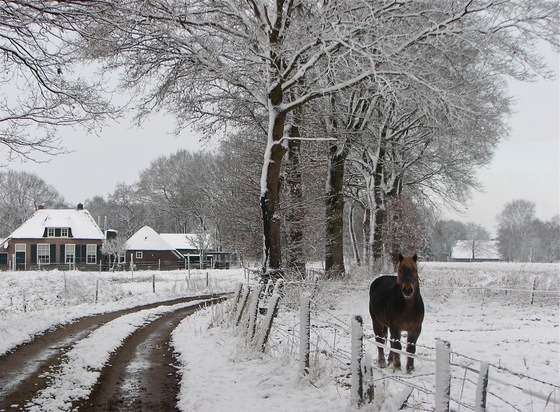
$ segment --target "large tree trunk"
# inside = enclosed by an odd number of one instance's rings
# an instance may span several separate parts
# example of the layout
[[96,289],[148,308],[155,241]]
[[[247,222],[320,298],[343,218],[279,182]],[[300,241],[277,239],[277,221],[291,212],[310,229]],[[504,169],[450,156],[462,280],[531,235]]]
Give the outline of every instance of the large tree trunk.
[[343,142],[341,148],[335,144],[330,145],[330,151],[326,191],[326,221],[325,270],[330,278],[339,278],[343,276],[345,272],[344,261],[344,244],[343,240],[344,226],[344,205],[345,201],[343,192],[345,163],[348,151]]
[[287,218],[289,246],[286,265],[291,271],[297,273],[301,276],[305,276],[305,255],[303,249],[304,232],[303,227],[303,218],[304,214],[302,181],[301,164],[301,144],[299,126],[293,125],[290,129],[290,136],[297,139],[289,140],[288,147],[288,171],[286,181],[289,189],[290,203]]
[[370,241],[372,225],[371,224],[371,210],[369,206],[365,206],[363,221],[362,226],[363,232],[362,237],[363,235],[363,261],[368,269],[372,269],[372,263]]
[[372,254],[374,266],[377,269],[382,267],[383,255],[383,230],[385,227],[386,217],[387,219],[385,204],[385,194],[382,187],[383,181],[385,150],[382,142],[378,155],[378,160],[374,172],[373,180],[374,184],[373,190],[374,200],[374,228],[372,250]]
[[351,245],[355,261],[358,266],[361,266],[361,261],[360,252],[358,247],[358,243],[354,226],[354,217],[355,203],[353,202],[350,207],[348,221],[348,225],[350,237]]
[[275,116],[271,116],[268,143],[265,153],[261,183],[261,195],[260,200],[263,224],[263,240],[264,246],[262,267],[264,272],[268,269],[280,269],[282,264],[281,235],[281,218],[277,212],[281,185],[280,182],[280,176],[282,160],[287,150],[282,144],[281,140],[283,136],[285,120],[285,114],[281,113]]

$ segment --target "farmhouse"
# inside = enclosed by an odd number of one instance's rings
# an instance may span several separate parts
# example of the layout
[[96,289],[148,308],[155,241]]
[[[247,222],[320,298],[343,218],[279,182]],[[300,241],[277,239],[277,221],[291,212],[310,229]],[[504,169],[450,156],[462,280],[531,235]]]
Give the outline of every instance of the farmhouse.
[[498,242],[494,240],[458,240],[453,248],[451,257],[453,261],[472,262],[477,262],[500,261],[501,259],[498,249]]
[[124,244],[125,254],[125,262],[132,262],[136,268],[176,269],[181,268],[199,268],[202,259],[203,267],[224,268],[229,268],[232,263],[236,261],[236,254],[229,252],[223,252],[211,244],[211,237],[207,234],[189,234],[163,233],[159,234],[149,226],[144,226],[128,239]]
[[101,249],[105,236],[87,210],[84,209],[82,204],[78,204],[76,209],[45,209],[41,207],[25,222],[0,243],[0,269],[8,269],[23,270],[60,268],[65,269],[98,269],[101,259]]

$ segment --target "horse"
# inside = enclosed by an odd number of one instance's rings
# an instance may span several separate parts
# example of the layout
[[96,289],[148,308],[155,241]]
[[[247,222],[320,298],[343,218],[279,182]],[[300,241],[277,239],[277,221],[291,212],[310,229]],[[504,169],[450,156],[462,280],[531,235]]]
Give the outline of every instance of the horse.
[[[402,332],[407,331],[407,353],[415,354],[417,340],[421,332],[424,315],[424,304],[420,293],[417,264],[417,255],[410,257],[404,257],[400,254],[397,269],[397,276],[380,276],[371,283],[369,294],[370,298],[369,309],[373,324],[375,338],[378,343],[384,345],[387,338],[387,331],[390,330],[391,349],[401,350],[402,346],[400,342]],[[378,346],[378,366],[385,367],[392,363],[395,369],[400,369],[401,363],[399,354],[391,350],[386,364],[383,347]],[[406,372],[411,372],[414,368],[414,358],[407,357]]]

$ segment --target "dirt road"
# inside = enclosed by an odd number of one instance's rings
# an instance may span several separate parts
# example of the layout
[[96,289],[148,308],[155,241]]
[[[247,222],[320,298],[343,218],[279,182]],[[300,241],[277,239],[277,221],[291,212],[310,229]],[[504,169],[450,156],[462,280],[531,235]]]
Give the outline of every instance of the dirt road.
[[74,406],[81,411],[174,411],[178,392],[178,380],[172,350],[169,345],[170,334],[181,320],[193,313],[202,306],[222,301],[226,297],[219,295],[205,295],[167,301],[84,318],[36,337],[32,342],[22,345],[6,355],[0,357],[0,411],[16,411],[25,410],[25,405],[40,391],[48,386],[47,373],[60,367],[62,357],[70,348],[97,328],[123,315],[164,305],[170,305],[204,299],[205,303],[197,303],[165,314],[141,328],[128,337],[116,352],[112,354],[89,398]]

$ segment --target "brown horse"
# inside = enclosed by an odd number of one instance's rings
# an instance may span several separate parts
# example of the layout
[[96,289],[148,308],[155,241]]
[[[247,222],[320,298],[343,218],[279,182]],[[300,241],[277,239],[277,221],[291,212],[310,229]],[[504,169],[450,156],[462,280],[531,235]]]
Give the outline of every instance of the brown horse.
[[[410,257],[404,257],[400,254],[397,270],[397,276],[382,276],[375,279],[370,286],[370,297],[369,308],[376,340],[379,344],[385,344],[388,330],[390,331],[391,349],[401,350],[402,346],[400,342],[402,332],[407,331],[407,353],[415,354],[417,340],[420,334],[424,315],[424,306],[419,287],[417,263],[417,255]],[[391,351],[388,357],[388,363],[397,369],[401,367],[400,357],[398,353]],[[383,348],[378,346],[378,364],[382,367],[387,366]],[[407,367],[408,372],[414,369],[414,358],[408,356]]]

